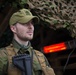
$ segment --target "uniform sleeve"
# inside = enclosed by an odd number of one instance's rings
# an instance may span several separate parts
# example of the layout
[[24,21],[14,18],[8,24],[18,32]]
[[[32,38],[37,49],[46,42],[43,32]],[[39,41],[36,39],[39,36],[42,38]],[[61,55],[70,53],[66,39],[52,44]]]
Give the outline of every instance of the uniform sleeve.
[[55,75],[54,69],[51,67],[46,57],[44,55],[46,65],[47,67],[47,69],[46,69],[48,73],[48,75]]
[[46,57],[44,55],[45,61],[47,66],[51,67]]
[[4,50],[0,50],[0,75],[5,75],[6,74],[7,66],[7,56],[5,51]]

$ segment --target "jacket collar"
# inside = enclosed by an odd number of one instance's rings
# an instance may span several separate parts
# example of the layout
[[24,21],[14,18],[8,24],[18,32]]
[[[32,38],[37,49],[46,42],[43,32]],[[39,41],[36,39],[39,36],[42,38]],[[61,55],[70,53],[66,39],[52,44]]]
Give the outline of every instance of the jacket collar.
[[31,43],[29,41],[28,46],[26,46],[19,44],[14,38],[12,42],[12,43],[15,49],[16,54],[20,49],[30,50],[28,49],[31,47]]

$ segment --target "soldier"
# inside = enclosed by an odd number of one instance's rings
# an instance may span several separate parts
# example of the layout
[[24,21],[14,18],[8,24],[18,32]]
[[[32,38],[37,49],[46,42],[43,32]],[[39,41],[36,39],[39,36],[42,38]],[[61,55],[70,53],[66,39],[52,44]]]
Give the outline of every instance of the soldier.
[[37,51],[31,47],[30,39],[31,40],[32,40],[34,31],[34,23],[36,23],[40,20],[39,19],[37,16],[33,16],[31,12],[27,9],[23,9],[25,8],[21,9],[13,14],[11,17],[9,22],[11,31],[13,32],[13,37],[12,44],[11,44],[8,46],[4,48],[1,48],[0,51],[0,75],[22,75],[21,72],[21,70],[14,65],[12,61],[12,57],[17,56],[15,55],[26,54],[28,53],[32,58],[32,66],[33,64],[32,70],[32,74],[30,75],[55,75],[54,71],[49,64],[46,58],[43,53],[42,53],[38,51]]

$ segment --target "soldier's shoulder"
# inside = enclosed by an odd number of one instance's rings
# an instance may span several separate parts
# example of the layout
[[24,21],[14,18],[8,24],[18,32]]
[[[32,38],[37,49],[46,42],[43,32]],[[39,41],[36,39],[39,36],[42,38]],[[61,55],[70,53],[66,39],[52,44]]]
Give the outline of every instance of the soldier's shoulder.
[[42,53],[42,52],[38,50],[34,50],[35,52]]
[[3,55],[7,55],[7,52],[5,47],[1,48],[0,49],[0,56]]
[[43,52],[42,52],[38,50],[34,50],[36,54],[40,56],[40,55],[43,56],[44,56]]

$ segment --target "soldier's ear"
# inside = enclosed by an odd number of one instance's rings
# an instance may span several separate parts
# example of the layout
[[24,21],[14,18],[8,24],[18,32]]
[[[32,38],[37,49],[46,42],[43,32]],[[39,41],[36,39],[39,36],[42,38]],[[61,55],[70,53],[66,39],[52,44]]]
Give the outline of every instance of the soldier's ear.
[[16,26],[15,25],[11,25],[10,28],[13,33],[16,33]]

